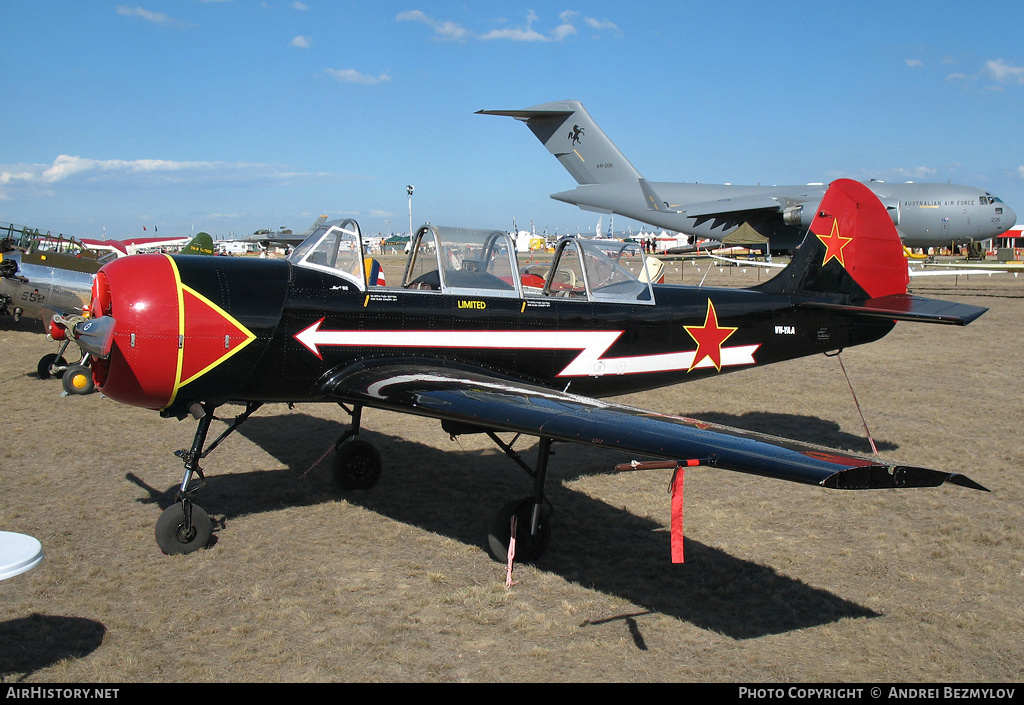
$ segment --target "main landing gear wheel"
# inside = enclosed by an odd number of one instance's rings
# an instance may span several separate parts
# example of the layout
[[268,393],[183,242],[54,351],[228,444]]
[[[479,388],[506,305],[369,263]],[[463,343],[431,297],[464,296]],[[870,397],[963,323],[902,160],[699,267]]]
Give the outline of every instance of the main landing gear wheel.
[[531,563],[539,559],[548,547],[551,538],[550,515],[550,507],[541,506],[538,529],[536,535],[531,535],[530,530],[535,501],[531,496],[510,503],[501,508],[490,524],[488,536],[488,547],[492,557],[501,562],[507,561],[509,544],[512,536],[511,520],[514,515],[517,521],[515,553],[514,559],[521,563]]
[[87,366],[79,364],[73,364],[68,366],[61,378],[62,385],[65,391],[70,395],[83,395],[88,394],[94,391],[95,387],[91,371]]
[[212,522],[206,512],[200,506],[190,505],[191,523],[185,520],[185,511],[181,503],[176,503],[165,510],[158,519],[155,528],[156,540],[163,553],[169,555],[190,553],[205,547],[209,544],[212,533]]
[[332,470],[332,474],[335,482],[341,490],[369,489],[375,486],[381,475],[382,469],[382,461],[379,451],[369,442],[358,440],[350,440],[339,447],[335,454]]
[[39,361],[37,367],[37,372],[40,379],[48,379],[55,376],[60,378],[67,366],[67,362],[61,355],[50,353],[42,357]]

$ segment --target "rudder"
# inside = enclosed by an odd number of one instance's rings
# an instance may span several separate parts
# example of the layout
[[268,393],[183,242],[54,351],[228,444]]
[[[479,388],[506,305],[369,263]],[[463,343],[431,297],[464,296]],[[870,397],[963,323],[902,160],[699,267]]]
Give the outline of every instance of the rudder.
[[842,178],[832,183],[822,200],[805,238],[788,266],[774,278],[754,289],[768,293],[791,294],[807,298],[798,304],[805,307],[830,310],[840,315],[958,325],[966,325],[988,310],[983,307],[915,296],[908,294],[909,272],[900,238],[883,204],[863,183]]
[[773,293],[794,292],[847,294],[854,299],[867,299],[906,294],[909,281],[909,273],[900,238],[883,204],[864,184],[850,179],[840,179],[830,184],[804,239],[787,268],[759,288]]

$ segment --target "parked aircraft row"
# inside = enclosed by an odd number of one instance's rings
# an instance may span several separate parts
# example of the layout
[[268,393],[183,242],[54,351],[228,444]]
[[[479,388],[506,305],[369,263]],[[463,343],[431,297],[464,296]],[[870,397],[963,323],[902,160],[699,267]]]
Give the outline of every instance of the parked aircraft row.
[[[772,251],[790,251],[795,248],[816,216],[818,205],[826,190],[825,184],[774,186],[751,186],[647,181],[597,125],[579,101],[564,100],[518,110],[480,110],[477,114],[507,116],[525,122],[533,133],[579,184],[574,190],[551,194],[551,198],[591,211],[621,215],[645,223],[706,239],[719,240],[746,222],[770,240]],[[938,247],[995,237],[1013,227],[1017,215],[998,197],[981,189],[949,183],[890,183],[871,181],[863,183],[881,200],[905,246],[912,248]]]

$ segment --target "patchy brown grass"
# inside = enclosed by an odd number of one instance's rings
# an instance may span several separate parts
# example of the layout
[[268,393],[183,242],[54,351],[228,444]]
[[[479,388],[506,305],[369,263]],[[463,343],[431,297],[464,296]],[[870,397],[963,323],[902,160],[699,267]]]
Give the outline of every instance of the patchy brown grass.
[[[195,426],[115,403],[100,396],[61,397],[59,383],[36,378],[36,360],[51,349],[33,323],[0,323],[3,440],[0,444],[0,528],[39,537],[47,556],[37,569],[0,583],[0,670],[6,683],[219,681],[1020,681],[1024,659],[1024,561],[1021,421],[1024,415],[1018,359],[1023,338],[1024,280],[973,276],[970,281],[931,281],[919,292],[992,307],[967,329],[901,324],[886,340],[842,354],[874,437],[887,457],[964,473],[994,490],[990,495],[953,486],[913,491],[842,493],[702,468],[686,474],[686,564],[670,564],[668,476],[663,470],[610,475],[621,455],[581,446],[556,445],[550,488],[555,509],[553,545],[537,566],[517,566],[515,587],[505,589],[503,569],[482,548],[492,511],[530,489],[527,477],[484,438],[449,439],[434,421],[373,411],[364,414],[364,435],[383,451],[386,472],[376,489],[342,495],[333,488],[327,464],[306,472],[331,444],[346,421],[333,405],[264,408],[203,463],[210,482],[198,501],[216,520],[214,546],[190,556],[164,557],[153,540],[153,524],[180,480],[181,465],[171,452],[189,445]],[[868,452],[861,422],[836,360],[817,357],[628,397],[629,403]],[[712,284],[745,285],[765,276],[736,269],[713,273]],[[699,281],[690,270],[669,269],[670,280]]]

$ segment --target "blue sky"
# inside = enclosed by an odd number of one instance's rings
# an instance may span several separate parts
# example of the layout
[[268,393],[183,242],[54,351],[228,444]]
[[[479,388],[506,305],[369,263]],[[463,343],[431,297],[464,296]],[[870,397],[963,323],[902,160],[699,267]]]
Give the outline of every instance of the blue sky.
[[[318,215],[357,218],[365,233],[408,229],[407,183],[414,185],[413,221],[509,230],[513,223],[561,232],[594,229],[598,216],[548,198],[576,184],[524,126],[510,118],[474,115],[479,109],[516,109],[561,99],[578,99],[647,180],[748,184],[794,184],[848,177],[961,183],[986,188],[1024,213],[1024,4],[1018,2],[657,2],[417,2],[314,0],[0,0],[0,21],[5,37],[0,53],[0,220],[82,237],[131,237],[159,228],[159,234],[248,234],[259,228],[304,230]],[[617,231],[637,223],[620,217]]]

